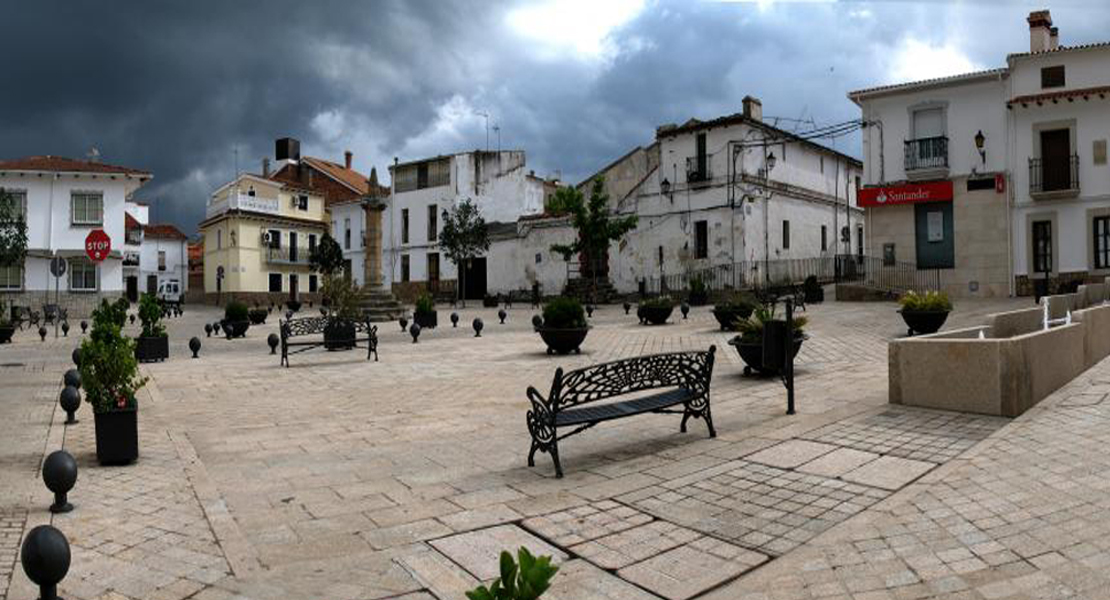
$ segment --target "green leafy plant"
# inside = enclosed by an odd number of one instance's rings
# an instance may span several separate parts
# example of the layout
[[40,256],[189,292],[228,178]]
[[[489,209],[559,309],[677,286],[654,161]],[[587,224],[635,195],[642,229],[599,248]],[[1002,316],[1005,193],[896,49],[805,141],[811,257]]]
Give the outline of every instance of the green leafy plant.
[[551,563],[551,557],[547,556],[533,557],[526,548],[522,547],[518,551],[519,566],[508,551],[503,551],[500,556],[500,577],[495,580],[490,587],[480,586],[474,590],[466,592],[468,600],[535,600],[549,589],[551,580],[559,569]]
[[490,243],[487,225],[477,204],[467,197],[455,205],[444,216],[439,238],[439,243],[445,254],[457,266],[459,274],[459,285],[456,287],[465,308],[465,299],[463,295],[465,280],[465,269],[471,260],[481,255],[489,249]]
[[249,320],[249,308],[245,303],[238,301],[232,300],[225,306],[225,319],[229,322],[240,322]]
[[675,305],[674,299],[667,295],[661,295],[641,301],[640,306],[646,309],[672,309]]
[[899,299],[899,303],[904,311],[913,312],[946,312],[952,310],[952,304],[947,294],[941,291],[930,291],[920,294],[910,290]]
[[0,187],[0,266],[23,266],[26,256],[28,241],[28,228],[25,216],[25,208],[16,205],[14,196]]
[[134,352],[134,341],[122,334],[122,326],[118,320],[119,303],[110,304],[104,299],[99,308],[93,311],[93,323],[89,336],[82,341],[80,352],[81,359],[80,373],[87,400],[95,413],[134,409],[137,405],[135,394],[148,380],[138,375],[138,365]]
[[557,297],[548,301],[545,305],[543,311],[544,327],[558,329],[567,329],[582,328],[587,326],[586,316],[582,304],[576,298],[562,297]]
[[595,177],[588,202],[581,191],[575,187],[562,187],[557,189],[549,204],[549,209],[558,214],[570,214],[571,224],[578,234],[572,244],[558,244],[551,246],[551,250],[561,255],[568,262],[576,255],[581,255],[586,266],[583,276],[588,278],[598,275],[593,272],[595,266],[599,266],[608,254],[609,244],[619,240],[629,231],[636,227],[637,216],[614,217],[610,212],[608,195],[605,191],[603,177]]
[[738,311],[749,310],[753,311],[759,304],[755,298],[750,293],[742,292],[727,297],[723,302],[716,303],[715,308],[721,310]]
[[333,274],[325,278],[321,289],[322,293],[328,300],[329,313],[331,317],[347,320],[359,320],[363,318],[360,302],[361,290],[350,278]]
[[435,312],[435,305],[434,300],[430,294],[426,292],[422,292],[417,298],[415,304],[415,312],[421,314],[429,314]]
[[341,269],[345,263],[342,249],[338,242],[328,233],[324,233],[320,240],[310,254],[309,263],[311,268],[327,277],[335,273]]
[[156,337],[165,337],[166,333],[161,321],[163,313],[163,308],[153,294],[143,294],[140,299],[138,315],[142,325],[141,337],[149,338]]
[[248,315],[252,324],[260,324],[264,323],[269,313],[265,308],[250,308]]
[[[775,305],[759,305],[748,318],[738,320],[735,328],[739,333],[744,343],[762,343],[765,323],[775,319]],[[795,336],[803,334],[805,327],[808,323],[808,318],[804,316],[794,316],[792,320],[793,332]]]
[[10,323],[10,312],[6,303],[0,298],[0,326],[8,326]]

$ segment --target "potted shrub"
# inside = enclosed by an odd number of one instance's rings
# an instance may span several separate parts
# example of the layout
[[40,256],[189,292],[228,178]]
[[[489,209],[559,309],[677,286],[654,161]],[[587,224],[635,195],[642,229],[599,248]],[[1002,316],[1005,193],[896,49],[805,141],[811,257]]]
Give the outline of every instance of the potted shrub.
[[339,350],[348,350],[355,347],[356,330],[354,321],[364,318],[359,303],[360,293],[358,287],[350,280],[340,275],[331,275],[325,279],[322,289],[323,296],[328,299],[329,309],[324,331],[325,348],[330,351]]
[[260,325],[264,324],[269,313],[265,308],[251,308],[248,313],[248,317],[251,324],[256,325]]
[[483,307],[490,308],[494,308],[500,305],[500,297],[497,295],[493,295],[485,294],[483,298]]
[[547,302],[543,310],[543,324],[534,328],[546,345],[548,354],[567,354],[571,352],[580,353],[580,347],[588,333],[589,329],[582,304],[577,299],[566,297],[557,297]]
[[10,342],[15,330],[15,325],[10,321],[9,314],[6,304],[0,299],[0,344]]
[[672,314],[675,304],[674,300],[669,296],[664,295],[641,301],[637,311],[642,323],[648,323],[658,325],[665,324],[667,320]]
[[145,362],[166,360],[169,354],[168,337],[161,322],[164,313],[160,304],[152,294],[142,294],[139,305],[139,315],[142,325],[140,336],[135,340],[135,356],[138,361]]
[[816,276],[810,275],[805,278],[803,285],[804,297],[806,303],[820,303],[824,301],[824,289],[819,283]]
[[692,277],[689,281],[689,289],[687,301],[691,306],[702,306],[708,303],[708,289],[703,280],[699,277]]
[[[774,305],[765,305],[756,308],[748,318],[739,321],[734,328],[740,333],[730,340],[729,344],[736,348],[739,355],[746,364],[744,374],[749,375],[753,370],[764,375],[772,375],[777,374],[779,370],[763,364],[763,338],[764,324],[774,319],[775,313]],[[793,343],[791,349],[791,357],[796,356],[807,336],[804,332],[804,328],[808,321],[805,316],[794,316],[793,321]]]
[[416,299],[413,321],[423,329],[430,328],[435,328],[437,325],[437,314],[432,296],[428,292],[424,292]]
[[230,332],[229,337],[234,338],[244,337],[250,325],[249,314],[249,310],[246,304],[238,301],[232,300],[225,306],[225,317],[221,325],[226,331]]
[[899,300],[901,307],[899,311],[908,329],[908,335],[912,336],[916,333],[929,334],[937,332],[943,325],[952,309],[952,305],[946,293],[939,291],[928,291],[922,294],[918,294],[911,290],[902,296]]
[[285,304],[287,308],[295,313],[299,311],[302,305],[302,302],[298,300],[288,300]]
[[756,307],[756,300],[747,294],[737,294],[730,297],[724,302],[716,304],[712,312],[719,324],[722,331],[735,331],[738,323],[749,318]]
[[135,355],[135,342],[123,335],[119,315],[126,313],[105,300],[93,313],[93,325],[89,336],[84,339],[80,347],[80,374],[87,401],[94,411],[97,458],[102,465],[129,464],[138,457],[137,412],[136,392],[147,382],[138,375],[138,365]]

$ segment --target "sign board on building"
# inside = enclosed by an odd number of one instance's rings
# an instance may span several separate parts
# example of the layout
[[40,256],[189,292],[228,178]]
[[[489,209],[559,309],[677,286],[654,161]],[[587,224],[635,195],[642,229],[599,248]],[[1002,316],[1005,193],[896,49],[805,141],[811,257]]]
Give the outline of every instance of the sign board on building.
[[107,258],[111,250],[111,241],[109,236],[101,229],[95,229],[88,234],[85,241],[85,246],[86,254],[93,263],[100,262]]
[[953,201],[953,185],[951,181],[939,181],[893,186],[865,188],[859,190],[859,207],[877,207],[891,205],[900,205],[926,202]]
[[943,219],[944,213],[939,211],[930,211],[927,215],[927,230],[928,242],[940,242],[944,240],[943,229],[944,220]]

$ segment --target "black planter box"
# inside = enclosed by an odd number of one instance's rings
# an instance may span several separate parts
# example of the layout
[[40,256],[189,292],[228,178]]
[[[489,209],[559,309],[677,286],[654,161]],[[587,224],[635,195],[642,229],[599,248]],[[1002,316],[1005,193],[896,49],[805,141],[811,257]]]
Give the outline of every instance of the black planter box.
[[230,332],[230,338],[243,338],[248,330],[251,324],[249,320],[239,321],[229,321],[223,320],[221,324],[225,331]]
[[294,312],[298,312],[302,306],[302,302],[297,300],[288,300],[285,304],[288,309]]
[[6,325],[4,326],[0,326],[0,344],[10,342],[15,330],[15,327],[10,325]]
[[[744,342],[738,336],[727,342],[736,348],[739,355],[746,364],[744,371],[746,375],[754,371],[760,374],[769,376],[778,374],[778,369],[765,366],[763,362],[763,341],[751,342]],[[796,357],[805,339],[805,335],[795,335],[793,343],[791,357]]]
[[94,414],[97,460],[102,465],[125,465],[134,462],[138,456],[137,409],[98,413]]
[[248,314],[250,323],[254,325],[260,325],[265,323],[268,313],[268,311],[264,309],[251,309]]
[[640,306],[638,309],[638,314],[644,322],[657,325],[665,324],[672,314],[674,309],[674,306],[666,307]]
[[355,347],[356,341],[356,329],[354,324],[348,321],[334,320],[327,323],[324,328],[324,336],[325,348],[330,351],[345,350],[349,350]]
[[428,312],[413,312],[413,322],[418,325],[423,329],[432,328],[436,328],[438,319],[436,311],[432,311]]
[[707,291],[701,291],[699,292],[690,292],[688,295],[687,301],[690,306],[705,306],[708,302],[709,295]]
[[483,298],[483,307],[489,308],[493,308],[499,306],[499,296],[488,296],[488,295]]
[[737,321],[749,318],[753,311],[753,307],[725,307],[719,306],[714,308],[712,312],[719,324],[722,331],[735,331]]
[[930,334],[935,333],[942,327],[946,320],[949,313],[948,311],[908,311],[904,309],[899,311],[908,329],[908,334],[911,336],[915,334]]
[[159,337],[139,337],[135,339],[135,357],[140,362],[144,362],[163,361],[168,358],[169,354],[168,336],[163,336]]
[[589,327],[560,329],[555,328],[537,327],[536,331],[540,334],[541,338],[547,346],[547,354],[567,354],[571,352],[580,353],[580,347],[589,332]]

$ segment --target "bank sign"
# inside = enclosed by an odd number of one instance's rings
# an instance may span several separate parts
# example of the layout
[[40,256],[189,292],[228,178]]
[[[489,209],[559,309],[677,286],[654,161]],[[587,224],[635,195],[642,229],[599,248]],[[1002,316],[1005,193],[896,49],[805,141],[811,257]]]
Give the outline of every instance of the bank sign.
[[876,207],[927,202],[953,201],[953,185],[951,181],[942,181],[883,187],[863,188],[858,191],[858,204],[862,207]]

